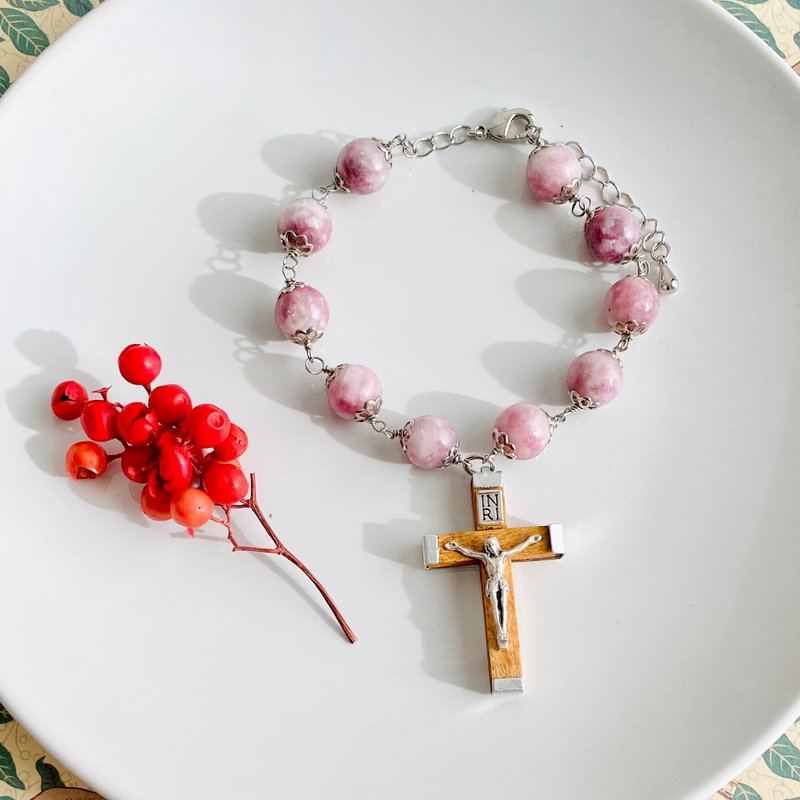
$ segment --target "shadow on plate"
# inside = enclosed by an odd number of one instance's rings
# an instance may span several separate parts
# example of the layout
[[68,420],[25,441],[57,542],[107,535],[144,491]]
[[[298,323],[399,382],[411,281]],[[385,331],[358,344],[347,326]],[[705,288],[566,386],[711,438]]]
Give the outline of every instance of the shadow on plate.
[[[367,553],[402,564],[402,584],[409,601],[408,618],[420,632],[423,652],[421,667],[425,674],[436,680],[482,694],[488,692],[488,681],[481,591],[477,569],[449,570],[431,573],[423,568],[421,547],[423,534],[437,533],[427,521],[434,506],[468,509],[468,485],[459,475],[455,481],[449,471],[426,474],[412,472],[409,479],[412,519],[396,519],[384,524],[366,523],[363,527],[363,545]],[[462,520],[454,516],[455,530],[459,524],[466,528],[471,525],[467,512]]]
[[139,508],[139,490],[115,470],[110,470],[95,480],[87,481],[72,481],[65,476],[64,457],[71,444],[87,438],[78,420],[67,422],[57,419],[50,410],[50,400],[54,387],[63,380],[74,379],[90,390],[106,385],[78,368],[78,353],[72,342],[62,333],[57,331],[32,329],[21,333],[14,340],[15,347],[37,370],[6,394],[7,405],[12,416],[19,424],[35,432],[25,442],[26,453],[38,469],[50,476],[62,478],[65,487],[83,500],[97,507],[122,514],[126,519],[142,527],[149,527]]

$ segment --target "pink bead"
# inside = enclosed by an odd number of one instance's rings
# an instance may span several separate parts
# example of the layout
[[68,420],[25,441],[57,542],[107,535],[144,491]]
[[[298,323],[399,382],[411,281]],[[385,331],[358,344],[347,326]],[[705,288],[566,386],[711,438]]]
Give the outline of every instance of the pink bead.
[[297,343],[302,344],[315,342],[322,336],[329,321],[329,306],[323,295],[312,287],[302,283],[295,283],[293,288],[283,290],[278,297],[275,308],[275,320],[281,332],[288,338]]
[[382,188],[389,178],[391,165],[383,151],[373,139],[367,138],[360,138],[350,142],[341,150],[337,161],[336,170],[347,189],[356,194],[371,194]]
[[327,382],[327,396],[330,409],[340,418],[348,420],[358,420],[380,411],[382,389],[379,379],[371,369],[360,365],[344,364],[338,366]]
[[644,277],[634,276],[628,276],[618,281],[610,287],[605,298],[605,313],[607,322],[612,328],[618,325],[626,326],[630,321],[636,323],[636,328],[631,332],[644,332],[657,317],[660,306],[660,298],[654,285]]
[[422,469],[439,469],[447,463],[453,447],[457,445],[458,441],[455,431],[446,419],[428,414],[411,420],[404,428],[401,442],[405,453],[412,464]]
[[[287,203],[283,208],[277,222],[277,231],[279,236],[285,236],[290,230],[295,237],[304,236],[306,241],[311,247],[311,252],[318,252],[326,246],[330,239],[332,231],[332,224],[329,211],[323,204],[311,198],[298,198]],[[302,239],[298,244],[298,249],[303,250]]]
[[622,366],[618,359],[609,351],[600,349],[587,352],[582,354],[573,360],[568,370],[566,381],[567,389],[571,392],[576,392],[579,397],[587,399],[594,406],[602,406],[612,401],[620,391],[622,384]]
[[498,417],[495,424],[495,438],[500,434],[506,434],[509,444],[514,445],[513,453],[516,458],[524,460],[536,457],[545,449],[551,439],[551,424],[550,417],[540,408],[531,404],[519,403],[506,408]]
[[617,205],[601,207],[587,222],[585,226],[585,239],[592,257],[599,261],[607,263],[616,263],[620,261],[635,243],[641,239],[641,226],[634,213],[628,209]]
[[546,202],[552,202],[561,194],[563,187],[580,178],[581,170],[579,161],[575,154],[566,146],[559,144],[544,147],[532,153],[527,162],[526,174],[527,184],[532,195],[538,200]]

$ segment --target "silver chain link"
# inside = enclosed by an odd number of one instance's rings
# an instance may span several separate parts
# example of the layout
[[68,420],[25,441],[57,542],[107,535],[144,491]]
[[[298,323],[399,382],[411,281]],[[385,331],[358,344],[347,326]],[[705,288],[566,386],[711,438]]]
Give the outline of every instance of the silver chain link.
[[629,331],[625,331],[620,334],[619,342],[609,351],[616,357],[618,357],[620,353],[625,352],[628,348],[634,332]]
[[[651,260],[659,266],[658,287],[663,293],[675,292],[678,281],[666,265],[670,247],[657,219],[646,216],[629,194],[620,190],[605,168],[597,164],[576,141],[569,141],[564,145],[574,152],[581,166],[581,176],[565,187],[555,204],[569,204],[573,216],[591,218],[596,211],[590,196],[579,193],[582,182],[594,183],[599,189],[601,202],[606,205],[619,205],[628,209],[639,217],[642,233],[640,245],[629,252],[626,260],[634,262],[637,276],[648,278],[651,274]],[[410,159],[424,158],[434,153],[473,141],[490,140],[513,143],[529,143],[535,151],[550,144],[542,135],[542,128],[537,126],[532,115],[524,109],[511,109],[502,111],[490,124],[473,126],[462,124],[415,139],[402,132],[389,139],[374,139],[389,162],[398,154]],[[485,454],[463,454],[457,442],[442,467],[459,465],[470,475],[485,471],[496,471],[496,456],[503,455],[511,460],[516,457],[513,446],[505,433],[494,430],[494,447]],[[297,283],[296,273],[301,259],[314,250],[306,240],[293,235],[281,237],[286,253],[282,262],[282,273],[288,289]],[[391,440],[399,438],[402,444],[408,425],[398,429],[391,428],[380,415],[380,399],[375,407],[357,418],[368,423],[375,432]],[[581,397],[572,391],[570,404],[549,417],[551,435],[575,412],[596,407],[591,398]],[[321,357],[314,354],[310,341],[302,342],[306,353],[305,368],[312,375],[325,374],[329,383],[335,372]],[[333,181],[312,189],[311,197],[324,205],[330,194],[349,191],[338,174],[334,173]],[[616,359],[629,348],[632,337],[645,329],[620,327],[616,330],[620,338],[610,352]]]
[[282,263],[282,272],[287,289],[296,283],[296,277],[297,269],[301,255],[299,251],[294,249],[290,249],[283,258]]
[[[578,158],[582,171],[582,181],[595,183],[599,188],[601,200],[605,205],[619,205],[628,209],[639,217],[642,231],[640,245],[631,252],[627,260],[634,260],[640,252],[649,255],[660,267],[658,287],[662,293],[671,293],[678,289],[678,281],[668,267],[667,260],[671,249],[666,240],[666,235],[656,218],[648,217],[634,201],[629,193],[621,191],[610,177],[607,169],[597,164],[577,141],[568,141],[565,146],[569,147]],[[591,201],[586,195],[580,196],[576,195],[572,202],[572,212],[576,217],[586,216],[590,217],[593,212]]]
[[337,174],[335,174],[334,179],[330,184],[317,186],[312,190],[311,195],[312,198],[317,201],[324,204],[329,195],[336,192],[344,192],[346,190],[341,180]]
[[390,139],[374,139],[390,161],[396,152],[410,159],[427,157],[433,153],[445,150],[465,143],[470,140],[485,140],[488,136],[488,132],[485,126],[472,127],[466,124],[459,124],[447,131],[438,131],[427,136],[413,139],[404,133],[398,134]]
[[554,415],[548,415],[550,418],[550,422],[551,436],[559,425],[563,424],[569,415],[573,413],[581,410],[580,406],[575,403],[571,403],[570,405],[565,407],[562,411]]
[[391,429],[383,418],[376,416],[369,418],[368,422],[373,430],[391,440],[401,437],[403,433],[403,429]]
[[314,355],[311,344],[305,344],[304,348],[306,353],[305,368],[308,373],[315,376],[322,374],[331,375],[334,370],[328,366],[324,360],[319,356]]
[[495,461],[496,454],[493,450],[485,454],[474,454],[464,455],[457,451],[450,461],[450,465],[460,465],[468,475],[473,475],[485,471],[495,472],[497,468]]

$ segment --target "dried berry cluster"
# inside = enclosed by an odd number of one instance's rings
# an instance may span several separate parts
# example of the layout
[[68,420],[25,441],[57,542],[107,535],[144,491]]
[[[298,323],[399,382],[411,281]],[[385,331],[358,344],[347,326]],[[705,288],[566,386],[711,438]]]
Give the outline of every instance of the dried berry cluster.
[[[317,587],[350,641],[355,642],[355,636],[323,586],[304,564],[280,541],[257,503],[255,475],[251,474],[249,482],[237,459],[247,450],[248,439],[243,429],[230,421],[228,414],[216,405],[206,403],[194,406],[187,391],[177,384],[152,385],[161,371],[162,359],[155,349],[145,344],[131,344],[120,353],[117,364],[124,380],[147,390],[147,402],[115,403],[108,399],[109,387],[93,391],[100,397],[91,400],[85,387],[73,380],[64,381],[55,387],[51,400],[51,410],[61,420],[79,420],[88,439],[74,444],[67,451],[65,465],[68,476],[76,480],[96,478],[106,472],[109,463],[119,459],[122,473],[131,481],[142,485],[140,504],[143,513],[151,519],[162,521],[171,520],[186,528],[189,534],[209,521],[223,525],[234,550],[282,555],[300,569]],[[250,508],[275,545],[265,548],[239,545],[231,526],[231,510]],[[100,443],[118,441],[124,448],[119,452],[111,454]],[[214,516],[215,505],[222,508],[223,517]]]
[[[191,532],[212,519],[214,505],[231,506],[243,500],[249,492],[248,480],[237,461],[249,445],[246,433],[237,425],[233,424],[225,411],[211,403],[193,406],[188,392],[177,384],[167,384],[151,388],[160,373],[162,362],[156,350],[146,344],[132,344],[124,349],[118,359],[119,372],[127,382],[144,387],[148,393],[147,402],[133,402],[123,405],[108,400],[108,388],[96,390],[101,399],[90,399],[87,390],[74,380],[60,383],[53,392],[51,407],[56,416],[64,420],[79,420],[89,440],[74,443],[66,454],[66,472],[73,479],[93,479],[104,473],[110,461],[119,458],[122,473],[132,482],[144,484],[141,495],[141,509],[149,518],[157,520],[173,520]],[[99,444],[119,440],[124,450],[112,456]]]

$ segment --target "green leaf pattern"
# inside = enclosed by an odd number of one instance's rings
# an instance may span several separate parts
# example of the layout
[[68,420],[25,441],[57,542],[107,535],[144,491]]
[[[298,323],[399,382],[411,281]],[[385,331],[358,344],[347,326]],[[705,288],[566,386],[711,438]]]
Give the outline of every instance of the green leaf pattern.
[[8,5],[18,9],[29,11],[40,11],[58,4],[60,0],[4,0]]
[[18,789],[24,789],[25,787],[21,780],[19,779],[14,761],[9,751],[0,743],[0,781],[4,782],[13,788]]
[[60,774],[56,767],[46,762],[44,755],[35,762],[35,767],[41,778],[41,791],[43,792],[52,788],[63,788],[65,785],[61,778]]
[[754,789],[748,785],[740,783],[736,787],[733,797],[733,800],[763,800],[760,794]]
[[776,41],[772,32],[752,11],[736,2],[729,0],[720,0],[720,5],[735,17],[773,49],[780,57],[785,58],[785,54],[778,48]]
[[[0,0],[0,35],[0,57],[0,97],[7,90],[13,81],[33,59],[42,53],[50,43],[51,36],[54,38],[98,5],[103,0]],[[1,45],[9,40],[13,49]]]
[[[104,0],[0,0],[0,29],[6,35],[18,52],[25,56],[37,57],[51,42],[46,33],[27,12],[36,13],[61,6],[74,17],[82,17]],[[800,10],[800,0],[719,0],[720,5],[760,38],[780,56],[786,57],[780,49],[770,28],[746,6],[762,6],[768,2],[777,5],[784,3],[792,9]],[[800,783],[800,751],[785,734],[763,754],[764,763],[776,776]],[[12,755],[4,745],[0,743],[0,780],[15,789],[24,790],[25,786],[19,778]],[[65,786],[58,769],[41,756],[34,764],[41,780],[41,792]],[[764,800],[752,786],[736,781],[733,785],[733,800]],[[11,79],[6,69],[0,63],[0,96],[8,89]],[[11,714],[0,703],[0,725],[14,722]],[[800,29],[792,35],[794,44],[800,49]],[[10,797],[2,796],[0,800],[14,800]],[[800,800],[799,794],[790,800]],[[0,37],[0,43],[6,40]]]
[[91,11],[93,7],[91,1],[92,0],[64,0],[65,7],[73,14],[80,17]]
[[7,34],[18,51],[24,55],[39,56],[49,44],[49,40],[47,36],[28,14],[18,9],[12,8],[0,8],[0,28]]
[[765,752],[763,756],[765,762],[769,769],[777,775],[784,778],[800,781],[800,750],[791,742],[787,736],[783,734],[776,743]]

